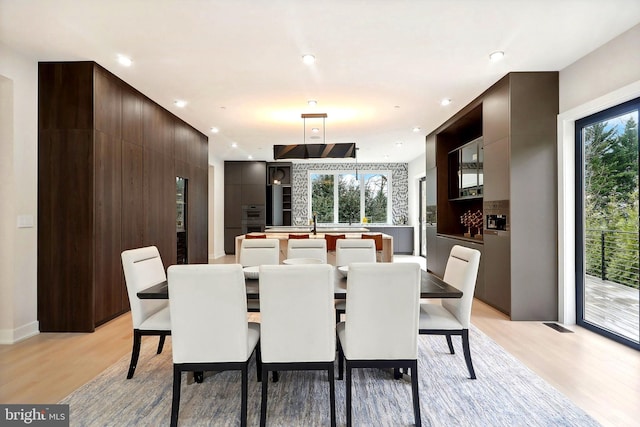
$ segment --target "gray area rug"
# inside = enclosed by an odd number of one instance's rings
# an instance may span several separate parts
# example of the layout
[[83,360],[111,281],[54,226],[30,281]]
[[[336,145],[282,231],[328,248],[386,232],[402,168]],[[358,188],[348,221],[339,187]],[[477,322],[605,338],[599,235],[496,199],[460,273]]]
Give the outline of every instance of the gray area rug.
[[[454,337],[455,355],[449,355],[445,338],[440,336],[420,336],[419,341],[419,372],[421,417],[424,426],[599,426],[597,422],[550,385],[531,371],[475,327],[470,332],[472,354],[477,380],[469,380],[459,340]],[[71,426],[156,426],[169,425],[172,390],[172,367],[170,338],[161,356],[155,354],[157,338],[145,338],[134,379],[126,380],[129,356],[124,357],[93,380],[78,389],[61,401],[70,405]],[[329,389],[325,372],[281,372],[279,383],[269,383],[269,395],[267,424],[271,426],[329,426]],[[356,426],[402,426],[413,425],[410,382],[406,379],[394,380],[391,371],[371,369],[354,371],[353,422]],[[240,394],[240,372],[229,371],[206,374],[203,384],[188,384],[183,374],[179,426],[239,426]],[[256,382],[255,358],[249,370],[248,426],[259,426],[261,384]],[[338,425],[346,425],[344,381],[336,381],[336,408]]]

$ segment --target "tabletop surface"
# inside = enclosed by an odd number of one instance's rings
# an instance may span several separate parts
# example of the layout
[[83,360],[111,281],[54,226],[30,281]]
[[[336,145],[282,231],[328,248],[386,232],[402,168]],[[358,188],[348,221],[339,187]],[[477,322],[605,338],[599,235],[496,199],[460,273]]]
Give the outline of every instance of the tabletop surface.
[[[421,270],[421,298],[462,298],[462,291],[446,283],[432,273]],[[141,291],[136,294],[141,299],[168,299],[168,283],[164,281]],[[342,275],[336,268],[335,271],[335,284],[334,297],[337,299],[345,299],[347,291],[347,278]],[[259,299],[259,279],[246,279],[245,281],[247,296],[248,299]]]

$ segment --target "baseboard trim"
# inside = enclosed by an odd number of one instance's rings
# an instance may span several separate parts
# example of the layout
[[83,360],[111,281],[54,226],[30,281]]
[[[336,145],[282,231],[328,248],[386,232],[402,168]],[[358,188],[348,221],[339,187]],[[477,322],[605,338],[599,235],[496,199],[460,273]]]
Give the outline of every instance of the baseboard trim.
[[24,325],[12,330],[10,329],[4,329],[0,330],[0,344],[14,344],[36,335],[39,334],[39,321],[35,321]]
[[226,254],[223,252],[218,252],[214,254],[209,253],[209,260],[214,260],[225,256]]

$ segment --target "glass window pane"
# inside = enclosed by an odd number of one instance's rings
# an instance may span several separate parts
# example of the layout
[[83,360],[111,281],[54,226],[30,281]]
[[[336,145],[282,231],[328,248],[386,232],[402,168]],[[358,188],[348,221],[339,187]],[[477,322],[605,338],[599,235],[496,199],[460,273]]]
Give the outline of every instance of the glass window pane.
[[312,212],[317,213],[317,223],[333,223],[334,221],[333,215],[334,209],[334,176],[330,174],[311,174],[310,176],[312,191]]
[[338,223],[359,223],[361,219],[360,214],[360,186],[359,182],[356,178],[355,174],[340,174],[338,177]]
[[364,174],[365,206],[365,215],[370,223],[387,223],[388,201],[388,181],[386,176],[382,174]]
[[460,165],[461,173],[461,184],[462,196],[473,196],[477,195],[478,177],[477,167],[478,163],[477,145],[474,143],[462,148],[461,153],[461,161]]

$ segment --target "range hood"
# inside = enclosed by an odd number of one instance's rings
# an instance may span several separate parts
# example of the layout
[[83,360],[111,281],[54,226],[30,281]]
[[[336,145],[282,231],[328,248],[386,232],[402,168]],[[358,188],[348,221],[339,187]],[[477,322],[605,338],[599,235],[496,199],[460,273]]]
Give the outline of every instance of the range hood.
[[285,159],[304,159],[327,158],[356,158],[356,143],[335,143],[333,144],[306,144],[276,145],[273,146],[274,154],[274,160]]

